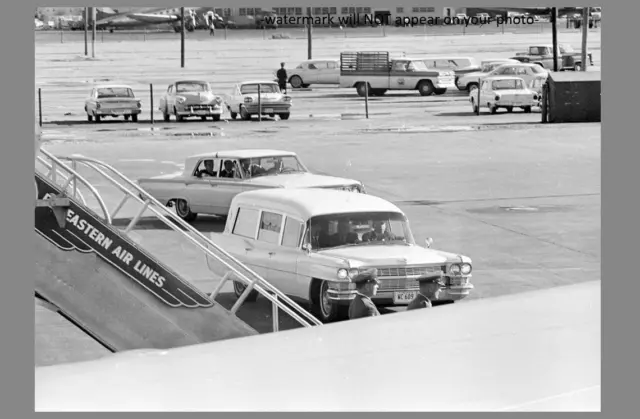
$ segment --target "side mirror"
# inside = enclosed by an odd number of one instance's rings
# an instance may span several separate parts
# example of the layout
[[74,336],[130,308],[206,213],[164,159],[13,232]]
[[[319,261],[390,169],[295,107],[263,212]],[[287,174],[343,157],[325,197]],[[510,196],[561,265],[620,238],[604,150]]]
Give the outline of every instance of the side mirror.
[[426,248],[431,248],[431,245],[432,247],[434,241],[433,240],[431,237],[429,237],[425,239],[425,244]]

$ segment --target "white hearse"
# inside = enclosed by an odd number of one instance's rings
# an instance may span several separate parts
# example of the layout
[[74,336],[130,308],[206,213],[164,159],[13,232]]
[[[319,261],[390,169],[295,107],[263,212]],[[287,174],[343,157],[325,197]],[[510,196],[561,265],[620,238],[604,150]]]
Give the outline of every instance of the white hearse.
[[[444,272],[446,283],[439,300],[454,301],[467,297],[474,287],[470,282],[473,261],[467,256],[431,249],[432,240],[428,238],[426,247],[417,246],[407,218],[399,208],[384,199],[370,195],[323,189],[267,189],[240,193],[233,198],[223,233],[211,233],[211,240],[294,300],[310,305],[313,313],[324,323],[344,317],[347,308],[355,293],[355,286],[350,280],[362,269],[377,268],[380,285],[378,293],[372,300],[379,305],[406,305],[416,296],[418,289],[417,277],[432,272]],[[235,293],[238,297],[246,290],[246,283],[231,274],[227,268],[212,259],[207,259],[208,268],[217,276],[233,280]],[[246,301],[256,300],[257,293],[252,291]]]

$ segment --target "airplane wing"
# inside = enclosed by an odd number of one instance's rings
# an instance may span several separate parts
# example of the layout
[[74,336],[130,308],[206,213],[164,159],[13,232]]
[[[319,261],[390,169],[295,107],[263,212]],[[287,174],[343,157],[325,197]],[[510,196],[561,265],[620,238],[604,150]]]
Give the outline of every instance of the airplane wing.
[[527,411],[600,411],[601,359],[601,321],[600,280],[580,284],[381,316],[166,350],[139,350],[111,355],[94,361],[35,368],[35,411]]
[[153,14],[133,13],[126,16],[142,23],[155,24],[167,23],[176,21],[180,20],[180,17],[176,15],[167,15]]

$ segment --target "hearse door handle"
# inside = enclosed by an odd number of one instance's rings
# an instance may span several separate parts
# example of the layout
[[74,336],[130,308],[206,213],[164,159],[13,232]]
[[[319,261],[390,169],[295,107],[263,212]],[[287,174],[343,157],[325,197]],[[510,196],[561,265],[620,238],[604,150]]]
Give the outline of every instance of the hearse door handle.
[[275,255],[275,252],[269,252],[268,254],[271,256]]

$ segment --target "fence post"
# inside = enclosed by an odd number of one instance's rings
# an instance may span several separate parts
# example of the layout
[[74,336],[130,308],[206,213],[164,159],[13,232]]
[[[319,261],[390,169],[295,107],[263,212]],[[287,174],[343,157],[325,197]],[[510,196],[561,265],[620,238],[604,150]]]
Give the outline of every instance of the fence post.
[[368,111],[368,101],[369,83],[367,82],[365,82],[365,115],[367,120],[369,116]]
[[41,92],[41,88],[38,88],[38,94],[39,112],[39,124],[41,128],[42,126],[43,121],[42,114],[42,107]]
[[262,121],[262,116],[261,99],[261,87],[259,83],[258,85],[258,120],[261,121]]
[[480,108],[481,104],[480,101],[480,90],[482,82],[479,78],[479,81],[477,91],[477,100],[476,98],[477,106],[476,115],[480,115]]
[[64,30],[60,29],[60,40],[62,44],[63,42],[63,31]]
[[154,84],[150,83],[150,115],[151,123],[153,126],[154,122],[154,104],[153,89],[153,85]]
[[224,38],[226,41],[227,37],[227,27],[225,24],[224,29]]

